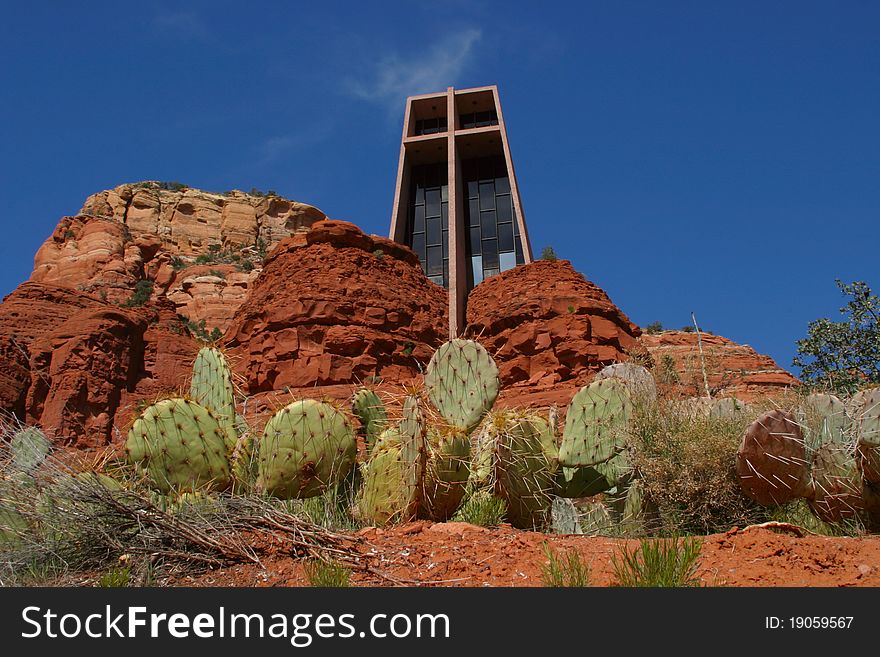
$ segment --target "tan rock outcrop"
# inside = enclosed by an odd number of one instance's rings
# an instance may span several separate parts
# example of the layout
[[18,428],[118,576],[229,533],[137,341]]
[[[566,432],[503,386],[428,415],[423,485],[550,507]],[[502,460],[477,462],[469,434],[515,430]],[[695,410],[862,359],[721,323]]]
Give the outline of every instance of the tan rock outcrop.
[[282,239],[309,227],[315,222],[326,218],[322,212],[312,206],[274,196],[255,196],[236,191],[219,194],[188,188],[176,190],[163,189],[160,184],[148,182],[124,185],[89,196],[79,214],[114,220],[127,226],[133,240],[146,236],[159,238],[164,250],[177,255],[197,255],[208,252],[209,245],[220,245],[225,248],[255,246],[270,249]]
[[779,367],[771,357],[757,353],[750,345],[741,345],[721,336],[702,333],[703,360],[701,360],[697,334],[683,331],[664,331],[657,334],[643,334],[639,341],[646,347],[654,362],[654,376],[660,383],[673,384],[685,396],[705,396],[702,368],[704,362],[710,391],[713,396],[734,396],[744,401],[751,401],[757,397],[778,395],[788,388],[800,383],[796,377]]

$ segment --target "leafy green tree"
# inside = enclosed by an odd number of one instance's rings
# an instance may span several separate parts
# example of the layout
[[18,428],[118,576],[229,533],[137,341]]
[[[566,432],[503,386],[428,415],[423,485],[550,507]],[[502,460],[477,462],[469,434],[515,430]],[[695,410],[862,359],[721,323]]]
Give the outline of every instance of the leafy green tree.
[[801,376],[805,381],[826,386],[834,390],[851,391],[866,384],[880,383],[880,301],[865,282],[859,281],[848,284],[836,279],[836,284],[844,295],[851,298],[840,311],[846,321],[835,322],[825,317],[809,322],[807,337],[797,341],[798,353],[792,364],[801,368]]

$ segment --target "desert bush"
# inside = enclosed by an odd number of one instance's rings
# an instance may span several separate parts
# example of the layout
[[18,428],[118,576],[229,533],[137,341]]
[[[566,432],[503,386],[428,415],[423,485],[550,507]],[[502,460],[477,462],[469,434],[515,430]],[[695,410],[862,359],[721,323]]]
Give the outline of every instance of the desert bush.
[[547,246],[543,248],[540,257],[541,260],[552,261],[558,260],[558,256],[552,246]]
[[766,520],[768,512],[744,495],[735,471],[736,452],[745,429],[753,417],[746,413],[734,418],[713,418],[682,403],[662,398],[656,402],[639,400],[636,404],[632,422],[631,461],[641,476],[647,492],[658,508],[665,532],[702,534],[726,530],[735,525],[743,526]]
[[150,300],[153,288],[153,282],[149,280],[139,280],[136,284],[133,292],[129,299],[124,302],[122,306],[127,308],[136,307],[141,307]]
[[700,586],[700,581],[696,574],[698,568],[702,541],[693,537],[676,537],[661,539],[641,539],[638,546],[631,548],[624,544],[612,557],[612,568],[618,585],[625,587],[681,587]]
[[590,586],[591,578],[591,569],[589,564],[585,562],[576,549],[570,549],[561,554],[551,549],[548,544],[544,544],[544,552],[548,562],[541,566],[542,582],[545,587],[585,587]]

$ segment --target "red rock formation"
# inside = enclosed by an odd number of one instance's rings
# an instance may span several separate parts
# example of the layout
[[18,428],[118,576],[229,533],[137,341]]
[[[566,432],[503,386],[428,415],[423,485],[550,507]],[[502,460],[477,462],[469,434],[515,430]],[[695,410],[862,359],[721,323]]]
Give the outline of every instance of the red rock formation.
[[38,422],[58,440],[79,447],[95,447],[110,443],[115,413],[123,390],[132,388],[139,377],[143,361],[143,335],[147,324],[143,318],[134,313],[114,308],[86,309],[71,316],[58,327],[33,342],[30,346],[31,383],[27,396],[27,417]]
[[193,321],[205,320],[205,330],[210,333],[215,327],[222,333],[227,329],[236,311],[246,299],[253,281],[258,276],[258,271],[244,272],[229,264],[218,264],[214,265],[194,265],[172,273],[172,277],[166,287],[165,295],[175,308],[176,313]]
[[[707,377],[711,395],[736,396],[745,402],[760,396],[775,395],[800,382],[793,375],[782,369],[769,356],[758,354],[751,346],[738,344],[724,337],[703,333],[702,341]],[[697,334],[683,331],[664,331],[658,334],[643,334],[640,340],[654,359],[654,376],[661,383],[674,384],[684,396],[703,396],[705,392]]]
[[568,261],[540,261],[522,265],[487,279],[469,294],[467,316],[467,333],[481,341],[498,362],[503,384],[510,385],[520,382],[542,385],[580,379],[608,364],[626,359],[625,351],[634,346],[640,331],[611,301],[605,292],[576,272]]
[[265,253],[283,238],[308,230],[311,224],[326,217],[312,206],[277,197],[254,196],[237,192],[214,194],[193,189],[165,190],[159,184],[147,182],[122,186],[90,196],[77,216],[62,218],[51,235],[37,252],[31,281],[72,288],[101,300],[122,304],[130,298],[135,284],[144,278],[154,282],[154,297],[165,295],[172,299],[182,315],[197,323],[204,319],[207,331],[216,328],[223,332],[247,295],[251,281],[255,278]]
[[246,301],[236,313],[225,339],[245,379],[249,394],[287,387],[322,386],[352,382],[378,376],[397,382],[414,376],[446,336],[446,291],[426,279],[413,252],[382,237],[364,235],[354,224],[338,221],[316,222],[309,233],[282,241],[269,256]]

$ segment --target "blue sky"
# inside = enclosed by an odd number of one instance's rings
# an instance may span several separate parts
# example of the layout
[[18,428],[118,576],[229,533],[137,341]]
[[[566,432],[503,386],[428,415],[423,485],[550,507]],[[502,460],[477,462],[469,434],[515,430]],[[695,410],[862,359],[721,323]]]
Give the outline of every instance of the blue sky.
[[828,2],[488,2],[382,2],[4,2],[0,33],[0,134],[4,151],[0,163],[0,293],[5,294],[30,275],[34,253],[62,215],[76,213],[87,194],[126,182],[150,179],[178,181],[209,190],[268,188],[383,235],[388,229],[405,95],[456,87],[498,84],[534,250],[550,245],[600,286],[639,324],[688,325],[692,310],[705,328],[753,346],[788,367],[809,319],[836,315],[844,302],[833,279],[864,280],[880,291],[880,4],[868,1]]

